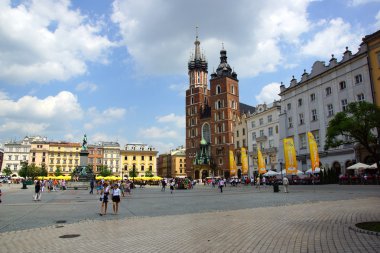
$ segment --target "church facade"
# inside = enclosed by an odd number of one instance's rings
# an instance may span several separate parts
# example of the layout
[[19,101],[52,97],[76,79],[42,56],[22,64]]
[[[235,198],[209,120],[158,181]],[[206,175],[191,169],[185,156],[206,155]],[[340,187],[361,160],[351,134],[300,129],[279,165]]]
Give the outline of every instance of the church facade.
[[210,75],[210,85],[208,85],[208,63],[205,57],[200,51],[200,42],[196,35],[195,46],[195,50],[188,63],[188,67],[189,87],[186,91],[186,172],[187,176],[197,179],[215,176],[228,178],[228,177],[237,175],[236,166],[231,166],[235,164],[234,153],[235,148],[234,141],[234,123],[240,116],[239,89],[239,81],[236,74],[231,68],[227,61],[227,52],[223,47],[220,51],[220,62],[218,68]]

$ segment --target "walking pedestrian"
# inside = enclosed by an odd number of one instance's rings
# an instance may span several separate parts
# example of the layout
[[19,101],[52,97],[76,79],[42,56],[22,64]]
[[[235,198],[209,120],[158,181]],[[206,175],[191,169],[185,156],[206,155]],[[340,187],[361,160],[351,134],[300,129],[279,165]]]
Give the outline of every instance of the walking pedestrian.
[[41,183],[39,180],[37,182],[36,180],[35,187],[34,201],[40,201],[41,193]]
[[115,184],[112,191],[113,210],[114,214],[118,214],[118,209],[120,201],[120,190],[118,186],[118,184]]
[[105,182],[101,191],[101,197],[100,199],[102,203],[101,204],[100,211],[100,215],[106,215],[107,211],[108,203],[108,197],[110,189],[110,187],[107,182]]
[[166,182],[165,179],[162,179],[161,184],[162,182],[162,187],[161,191],[165,191],[166,186]]
[[93,194],[93,191],[95,184],[93,177],[90,181],[90,190],[89,194]]
[[260,190],[260,182],[261,184],[260,179],[260,175],[258,175],[256,181],[256,188],[259,188]]
[[224,178],[221,178],[218,183],[219,189],[220,187],[220,192],[223,193],[223,188],[225,183],[223,179]]
[[170,185],[170,193],[173,194],[175,184],[174,180],[171,180]]
[[285,193],[289,193],[288,190],[289,181],[287,177],[284,177],[283,180],[284,191]]

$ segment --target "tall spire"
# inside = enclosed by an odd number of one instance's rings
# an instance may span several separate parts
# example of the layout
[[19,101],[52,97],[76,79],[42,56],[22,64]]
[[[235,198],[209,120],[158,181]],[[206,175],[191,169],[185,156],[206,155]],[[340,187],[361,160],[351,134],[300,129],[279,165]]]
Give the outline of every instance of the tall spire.
[[196,26],[196,39],[194,43],[195,45],[195,59],[199,59],[197,60],[201,59],[200,44],[200,43],[198,39],[198,26]]

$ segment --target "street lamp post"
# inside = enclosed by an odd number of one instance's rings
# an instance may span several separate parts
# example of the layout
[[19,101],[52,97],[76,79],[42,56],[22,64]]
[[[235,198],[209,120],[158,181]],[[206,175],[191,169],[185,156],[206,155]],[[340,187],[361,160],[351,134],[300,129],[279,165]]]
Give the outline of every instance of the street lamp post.
[[282,159],[278,159],[278,161],[280,164],[281,180],[283,180],[282,166],[283,165],[282,161],[284,161]]

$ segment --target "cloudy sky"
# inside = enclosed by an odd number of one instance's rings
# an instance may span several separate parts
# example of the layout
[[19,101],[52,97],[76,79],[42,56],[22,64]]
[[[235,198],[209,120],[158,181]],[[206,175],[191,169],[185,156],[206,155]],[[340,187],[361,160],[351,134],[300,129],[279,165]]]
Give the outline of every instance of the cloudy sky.
[[201,47],[208,60],[210,73],[219,65],[219,52],[223,43],[228,55],[228,61],[238,75],[241,101],[254,106],[260,103],[270,103],[278,97],[280,81],[287,85],[294,75],[298,80],[305,69],[309,72],[314,61],[319,60],[328,62],[333,53],[339,61],[346,46],[355,54],[363,36],[373,33],[380,28],[380,0],[270,0],[262,1],[240,0],[233,1],[223,0],[146,0],[142,1],[134,0],[0,0],[0,143],[21,138],[26,135],[40,135],[52,140],[62,140],[80,142],[84,133],[88,135],[89,142],[106,141],[117,141],[123,146],[127,143],[146,143],[154,146],[162,153],[183,144],[185,140],[185,108],[184,95],[187,88],[187,61],[194,48],[195,26],[199,27]]

